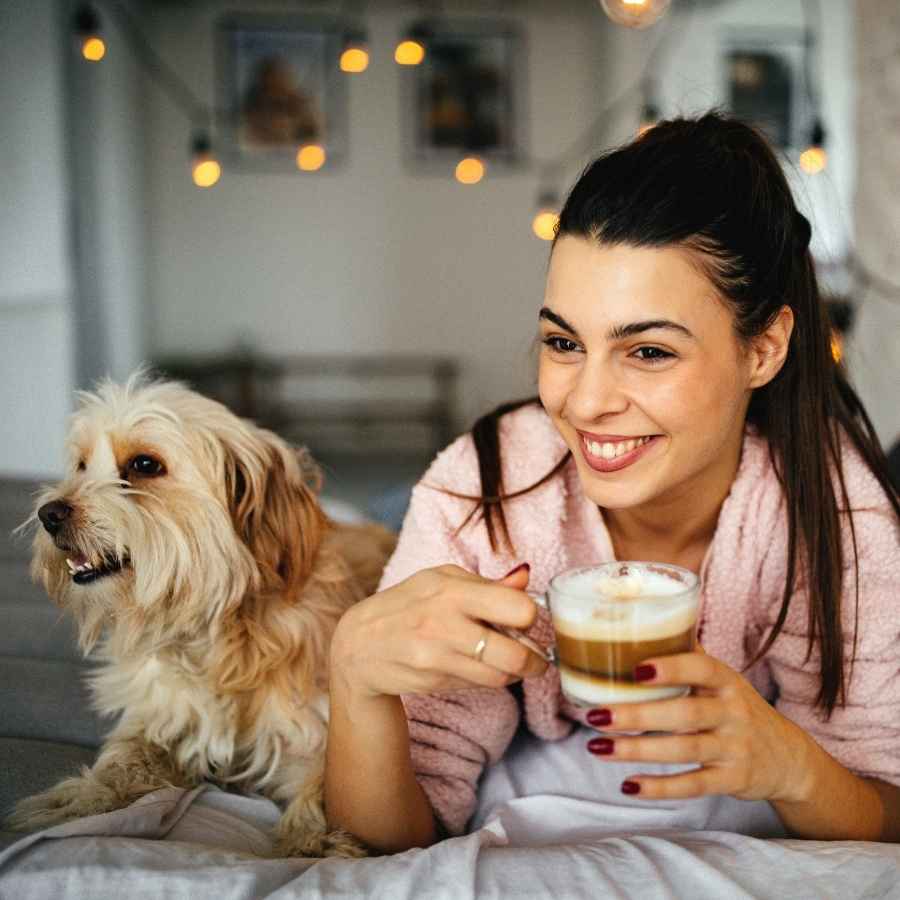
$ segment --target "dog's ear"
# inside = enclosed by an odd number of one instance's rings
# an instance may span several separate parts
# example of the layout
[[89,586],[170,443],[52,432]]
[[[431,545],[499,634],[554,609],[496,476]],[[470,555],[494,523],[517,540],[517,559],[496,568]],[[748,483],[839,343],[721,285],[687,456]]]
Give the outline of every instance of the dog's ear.
[[262,590],[286,591],[299,586],[307,579],[326,526],[326,519],[315,496],[321,483],[320,472],[305,449],[295,450],[274,433],[254,427],[250,440],[227,444],[225,467],[229,507],[236,532],[256,559],[262,580]]

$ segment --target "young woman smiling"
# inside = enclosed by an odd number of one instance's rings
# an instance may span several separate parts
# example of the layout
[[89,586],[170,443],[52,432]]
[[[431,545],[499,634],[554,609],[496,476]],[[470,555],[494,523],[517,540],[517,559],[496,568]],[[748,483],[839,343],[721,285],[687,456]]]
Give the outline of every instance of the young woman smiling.
[[[595,161],[574,185],[561,214],[540,311],[539,398],[500,407],[443,452],[415,490],[396,554],[385,571],[380,592],[347,612],[336,630],[331,653],[331,720],[325,778],[327,817],[381,851],[398,851],[465,830],[483,768],[503,755],[522,717],[532,734],[554,741],[581,724],[663,733],[588,740],[586,749],[607,759],[635,761],[622,790],[650,800],[719,794],[771,802],[789,833],[806,838],[900,841],[900,648],[896,604],[900,579],[900,501],[870,421],[830,349],[829,328],[809,249],[810,225],[796,207],[776,157],[756,130],[716,112],[697,119],[672,119]],[[519,627],[544,646],[552,639],[547,618],[523,590],[544,590],[551,576],[564,569],[612,559],[641,559],[680,564],[702,577],[698,651],[645,661],[635,676],[695,687],[690,697],[612,706],[583,714],[561,698],[558,673],[521,644],[487,628],[485,623]],[[641,775],[640,761],[701,764],[677,775]]]

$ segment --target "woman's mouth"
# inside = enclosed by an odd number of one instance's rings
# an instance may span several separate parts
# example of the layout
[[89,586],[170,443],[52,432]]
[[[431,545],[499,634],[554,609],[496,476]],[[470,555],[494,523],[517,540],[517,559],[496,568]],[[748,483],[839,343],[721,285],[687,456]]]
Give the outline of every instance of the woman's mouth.
[[640,459],[657,441],[662,435],[652,435],[631,437],[621,436],[604,436],[602,440],[597,436],[579,432],[582,454],[586,462],[592,469],[602,472],[612,472],[625,468]]

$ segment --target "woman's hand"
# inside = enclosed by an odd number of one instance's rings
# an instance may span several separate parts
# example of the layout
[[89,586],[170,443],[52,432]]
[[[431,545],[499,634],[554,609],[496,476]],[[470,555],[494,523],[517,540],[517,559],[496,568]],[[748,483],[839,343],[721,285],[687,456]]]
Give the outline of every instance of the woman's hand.
[[675,732],[667,735],[654,735],[597,737],[588,742],[588,750],[609,759],[701,764],[701,768],[676,775],[636,775],[623,782],[622,792],[652,798],[683,798],[714,794],[730,795],[738,798],[794,801],[807,799],[812,738],[768,704],[744,677],[700,648],[698,651],[647,660],[635,669],[636,678],[651,685],[686,684],[695,688],[691,696],[627,704],[611,704],[587,714],[588,722],[595,727],[626,731],[637,730]]
[[[526,630],[537,616],[537,606],[524,590],[528,582],[528,566],[520,566],[499,582],[490,581],[456,566],[448,565],[421,571],[393,587],[372,596],[348,610],[337,625],[331,647],[331,675],[356,694],[370,696],[441,692],[476,687],[503,687],[522,678],[543,674],[548,663],[518,642],[485,626],[493,623]],[[474,654],[482,639],[486,641],[479,661]]]

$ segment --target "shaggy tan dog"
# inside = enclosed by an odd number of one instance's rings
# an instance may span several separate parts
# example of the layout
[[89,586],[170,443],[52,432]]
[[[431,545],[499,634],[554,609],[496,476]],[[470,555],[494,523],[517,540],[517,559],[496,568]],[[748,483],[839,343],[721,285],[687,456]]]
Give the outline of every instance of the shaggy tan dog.
[[305,451],[293,451],[283,440],[177,383],[151,382],[140,371],[123,387],[106,381],[94,394],[82,393],[69,435],[70,465],[66,479],[38,499],[34,517],[44,526],[35,536],[32,572],[58,604],[75,613],[85,654],[98,644],[102,666],[90,681],[99,712],[120,717],[92,768],[20,803],[10,821],[14,828],[30,829],[122,807],[163,785],[192,786],[205,779],[268,795],[284,809],[276,834],[277,855],[363,855],[360,845],[344,832],[327,832],[321,796],[328,712],[327,655],[332,630],[346,608],[373,591],[396,538],[380,526],[344,526],[328,521],[317,501],[319,471]]

